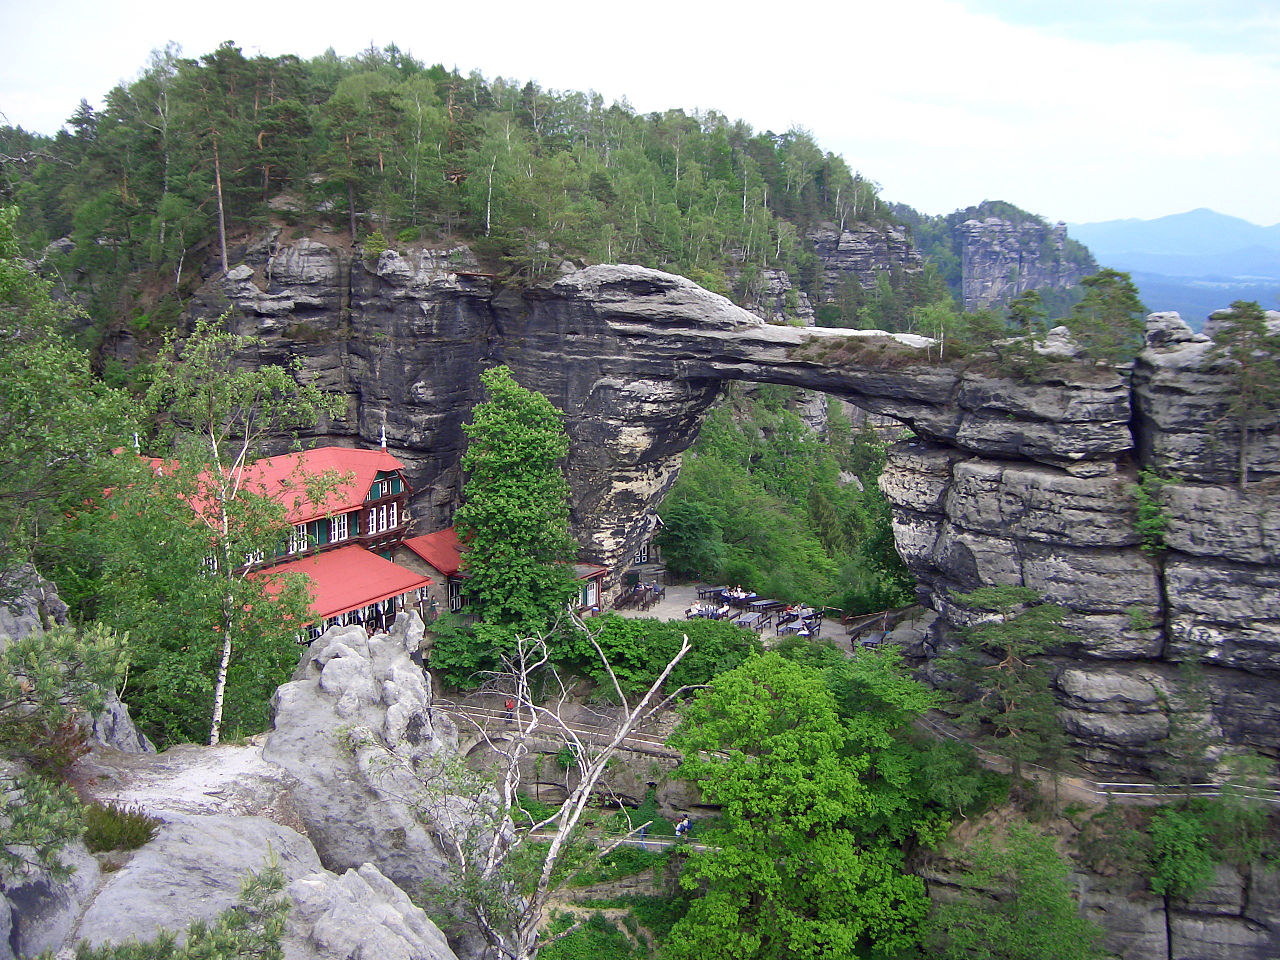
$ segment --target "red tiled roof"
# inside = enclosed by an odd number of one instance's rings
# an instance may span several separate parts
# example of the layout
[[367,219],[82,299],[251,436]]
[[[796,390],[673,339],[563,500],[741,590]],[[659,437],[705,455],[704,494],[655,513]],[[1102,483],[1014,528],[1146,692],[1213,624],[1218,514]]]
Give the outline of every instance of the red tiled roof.
[[[403,540],[401,544],[411,550],[434,568],[447,576],[457,576],[461,568],[462,547],[454,528],[450,527],[432,533]],[[605,567],[577,562],[574,566],[576,580],[585,580],[603,576],[608,572]]]
[[447,576],[457,576],[460,570],[462,549],[454,528],[450,527],[432,533],[403,540],[402,545],[411,550],[434,568]]
[[283,572],[300,572],[311,578],[314,597],[312,608],[319,619],[336,616],[431,584],[430,579],[391,562],[357,545],[352,545],[272,566],[254,575],[268,577]]
[[[257,460],[245,470],[243,484],[246,489],[274,498],[282,498],[288,510],[287,523],[298,524],[360,508],[378,472],[404,471],[404,465],[384,448],[369,450],[330,446]],[[305,496],[301,478],[308,476],[314,477],[331,470],[341,475],[352,474],[354,479],[337,487],[322,504],[316,505]],[[153,469],[161,469],[167,462],[153,457],[150,461]]]

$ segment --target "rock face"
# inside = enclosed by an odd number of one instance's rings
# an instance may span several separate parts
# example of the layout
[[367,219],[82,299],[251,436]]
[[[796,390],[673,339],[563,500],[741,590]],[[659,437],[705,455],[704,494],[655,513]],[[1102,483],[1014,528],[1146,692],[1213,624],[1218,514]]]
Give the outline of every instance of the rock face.
[[988,217],[982,220],[969,220],[960,225],[955,236],[960,253],[962,298],[966,309],[981,308],[1007,302],[1025,291],[1047,288],[1065,289],[1076,286],[1083,277],[1096,272],[1097,266],[1090,256],[1068,257],[1066,225],[1059,223],[1051,227],[1037,218],[1016,222],[994,217]]
[[[1143,878],[1129,879],[1099,876],[1083,864],[1075,863],[1071,881],[1078,895],[1080,913],[1103,929],[1101,945],[1106,955],[1124,960],[1263,960],[1280,954],[1280,870],[1258,861],[1242,871],[1231,865],[1217,864],[1213,881],[1190,900],[1158,897],[1149,891]],[[942,903],[956,898],[962,889],[961,866],[946,858],[934,856],[920,870],[931,898]]]
[[896,226],[879,227],[868,224],[855,224],[842,231],[832,224],[827,224],[807,234],[824,268],[822,300],[836,300],[841,286],[852,280],[865,289],[874,288],[879,274],[897,272],[909,274],[923,270],[923,261],[912,245],[904,230]]
[[311,645],[292,682],[278,688],[273,703],[273,728],[264,745],[263,758],[285,769],[295,781],[290,791],[291,804],[327,869],[354,869],[369,860],[403,889],[417,889],[423,881],[446,882],[447,870],[442,852],[413,813],[411,793],[390,791],[383,781],[377,752],[350,746],[352,733],[362,728],[395,747],[397,753],[414,762],[457,749],[457,737],[450,720],[434,712],[423,672],[407,655],[422,640],[422,621],[415,615],[400,614],[391,633],[368,636],[362,627],[333,628]]
[[341,960],[358,957],[404,960],[456,960],[443,935],[417,906],[370,863],[338,875],[322,869],[315,851],[303,835],[264,818],[206,815],[170,821],[160,827],[156,837],[131,855],[111,855],[112,871],[103,872],[94,857],[79,850],[76,875],[64,886],[35,890],[15,904],[18,923],[13,942],[18,957],[33,956],[44,950],[63,951],[82,940],[94,945],[152,939],[162,930],[181,932],[194,920],[210,922],[237,903],[246,874],[262,870],[270,857],[279,864],[289,882],[284,894],[291,904],[283,940],[284,956],[301,960]]
[[[934,342],[921,337],[771,324],[681,278],[633,266],[592,266],[524,290],[494,288],[491,278],[469,270],[462,253],[384,251],[374,265],[354,263],[309,241],[263,246],[205,294],[208,310],[231,300],[242,331],[263,335],[262,361],[299,357],[320,382],[351,397],[348,418],[330,426],[326,439],[375,444],[384,424],[390,449],[410,466],[420,531],[447,524],[458,497],[463,424],[478,399],[479,370],[500,362],[565,412],[570,442],[571,519],[585,559],[604,564],[616,584],[725,380],[786,384],[830,394],[910,427],[917,439],[895,451],[882,483],[894,505],[897,545],[944,625],[965,619],[948,597],[990,583],[1030,585],[1068,608],[1073,644],[1056,652],[1064,721],[1091,760],[1128,769],[1159,768],[1170,703],[1176,703],[1177,663],[1193,655],[1207,662],[1217,727],[1228,739],[1280,753],[1275,661],[1277,635],[1276,476],[1280,471],[1280,427],[1271,419],[1251,431],[1251,484],[1243,494],[1232,489],[1235,436],[1212,425],[1230,392],[1229,371],[1208,361],[1208,346],[1175,317],[1153,317],[1149,343],[1132,372],[1058,361],[1036,382],[1011,379],[983,366],[939,363]],[[1138,466],[1183,478],[1161,494],[1170,550],[1162,558],[1147,555],[1134,528]],[[1069,356],[1070,341],[1058,336],[1055,352]]]
[[0,901],[0,930],[8,918],[11,934],[2,941],[22,956],[67,948],[82,939],[94,944],[153,938],[161,927],[181,932],[191,920],[211,920],[236,903],[244,876],[274,858],[289,880],[285,893],[291,904],[283,950],[289,958],[388,958],[408,960],[456,960],[443,935],[406,894],[428,876],[443,878],[443,860],[410,811],[408,794],[389,791],[371,753],[346,749],[344,731],[366,728],[410,761],[457,749],[451,723],[432,714],[431,696],[421,669],[411,659],[424,634],[420,618],[402,614],[391,632],[370,637],[361,629],[333,629],[313,644],[294,681],[280,689],[275,727],[267,744],[176,747],[158,755],[131,755],[101,748],[79,763],[78,772],[96,799],[141,809],[162,822],[156,837],[135,852],[93,856],[76,846],[69,856],[76,870],[68,883],[54,885],[37,878],[7,886]]

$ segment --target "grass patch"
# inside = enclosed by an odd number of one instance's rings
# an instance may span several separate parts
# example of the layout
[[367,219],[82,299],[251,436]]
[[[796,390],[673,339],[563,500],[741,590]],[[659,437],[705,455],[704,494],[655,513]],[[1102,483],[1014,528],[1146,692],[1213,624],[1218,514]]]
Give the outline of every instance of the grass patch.
[[593,867],[585,870],[571,881],[572,886],[591,886],[596,884],[609,882],[653,870],[664,870],[671,859],[671,850],[667,848],[655,851],[649,851],[638,847],[625,845],[617,848],[606,855]]
[[666,942],[674,925],[685,916],[689,907],[689,900],[683,896],[668,897],[653,895],[625,895],[616,897],[583,901],[581,905],[601,909],[626,909],[639,925],[651,933],[655,942],[660,944]]
[[[648,950],[634,943],[617,925],[597,912],[583,921],[579,929],[539,951],[539,960],[600,960],[604,958],[617,958],[623,960],[648,957]],[[566,930],[575,920],[569,915],[561,914],[551,923],[550,930],[552,934]]]
[[121,806],[112,803],[106,804],[92,803],[85,807],[86,828],[83,840],[90,851],[96,853],[117,850],[135,850],[154,838],[161,821],[148,815],[138,808]]

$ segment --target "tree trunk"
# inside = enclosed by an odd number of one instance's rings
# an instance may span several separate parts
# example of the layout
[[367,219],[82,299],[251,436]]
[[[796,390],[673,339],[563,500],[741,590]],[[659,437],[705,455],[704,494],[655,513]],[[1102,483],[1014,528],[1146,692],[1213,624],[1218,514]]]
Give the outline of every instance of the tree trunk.
[[347,188],[347,192],[349,216],[349,227],[351,239],[353,243],[357,242],[357,235],[355,205],[353,184],[352,180],[348,179],[346,184]]
[[229,269],[227,255],[225,218],[221,176],[220,171],[220,160],[218,144],[216,135],[213,140],[213,144],[215,175],[215,182],[218,222],[218,229],[220,253],[220,262],[222,273],[226,274]]
[[[224,624],[222,649],[215,683],[213,713],[211,723],[209,745],[213,746],[219,744],[220,726],[222,718],[227,675],[232,648],[232,640],[229,622]],[[229,606],[232,597],[228,596],[227,601]],[[229,616],[224,619],[229,621]]]

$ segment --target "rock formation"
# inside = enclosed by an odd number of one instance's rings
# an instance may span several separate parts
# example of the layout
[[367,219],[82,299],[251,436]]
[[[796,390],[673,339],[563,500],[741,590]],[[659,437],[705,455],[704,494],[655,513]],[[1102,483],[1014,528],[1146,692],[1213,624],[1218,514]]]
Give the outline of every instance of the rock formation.
[[905,231],[901,227],[854,224],[841,231],[831,224],[825,224],[807,234],[823,266],[823,282],[822,301],[837,300],[840,287],[852,280],[864,289],[872,289],[876,284],[878,275],[884,273],[916,274],[923,269],[923,261],[912,245]]
[[[1071,877],[1083,914],[1103,930],[1101,945],[1108,955],[1125,960],[1264,960],[1280,952],[1280,871],[1261,861],[1250,864],[1243,870],[1227,864],[1216,864],[1213,881],[1191,899],[1165,898],[1150,893],[1146,877],[1126,876],[1110,866],[1105,877],[1077,860]],[[931,854],[918,868],[932,899],[942,903],[955,898],[962,890],[962,866],[945,855]],[[974,831],[971,823],[956,831],[962,837],[971,837]]]
[[1096,272],[1097,266],[1091,256],[1068,256],[1066,226],[1062,223],[1050,226],[1036,217],[1016,222],[996,217],[987,217],[981,220],[972,219],[960,224],[955,233],[955,243],[959,250],[961,265],[961,298],[966,309],[977,309],[1005,303],[1026,291],[1048,288],[1065,289],[1076,286],[1082,278]]
[[448,874],[442,853],[414,812],[412,785],[398,791],[385,781],[378,751],[351,746],[358,730],[367,730],[413,763],[458,749],[455,729],[448,718],[435,712],[423,672],[407,655],[416,650],[424,632],[420,618],[402,613],[390,633],[369,636],[361,626],[333,628],[311,644],[292,681],[279,687],[273,701],[273,725],[261,755],[291,775],[290,804],[326,867],[332,870],[354,869],[373,861],[384,874],[404,889],[418,889],[424,880],[446,883]]
[[391,632],[370,637],[360,628],[332,630],[314,643],[293,681],[279,691],[275,727],[266,744],[175,747],[156,756],[97,749],[77,769],[95,798],[141,809],[162,821],[156,837],[133,853],[88,854],[78,843],[70,855],[76,871],[68,882],[54,885],[38,877],[6,887],[0,906],[11,907],[12,930],[0,947],[12,946],[18,956],[65,948],[82,939],[94,944],[153,938],[160,928],[182,931],[191,920],[211,920],[237,901],[244,876],[274,858],[290,881],[285,892],[291,906],[284,943],[285,955],[300,960],[356,957],[413,960],[456,960],[443,935],[407,895],[425,876],[444,877],[442,858],[409,809],[410,799],[389,794],[370,758],[345,748],[344,731],[364,726],[409,758],[457,748],[450,723],[431,713],[431,698],[422,671],[410,658],[422,637],[421,620],[402,614]]
[[[939,362],[935,342],[921,337],[771,324],[683,279],[634,266],[592,266],[531,288],[499,288],[458,253],[384,251],[374,265],[347,262],[336,252],[309,240],[262,246],[205,293],[203,311],[235,306],[240,330],[263,335],[262,361],[296,357],[325,385],[351,397],[347,420],[330,426],[330,438],[376,443],[384,423],[389,445],[411,468],[420,530],[448,523],[458,496],[463,423],[478,400],[478,372],[489,364],[507,362],[522,384],[546,394],[567,416],[572,521],[585,556],[620,574],[725,380],[781,383],[832,394],[910,427],[916,440],[894,452],[883,482],[894,505],[897,542],[927,601],[952,622],[964,621],[949,596],[985,584],[1026,584],[1068,608],[1074,644],[1056,653],[1065,723],[1091,760],[1132,769],[1158,768],[1170,705],[1176,706],[1177,662],[1193,654],[1209,662],[1215,722],[1228,738],[1280,753],[1274,671],[1277,495],[1271,482],[1280,466],[1280,436],[1273,422],[1254,431],[1255,484],[1243,495],[1231,489],[1232,435],[1213,424],[1229,386],[1227,373],[1206,360],[1207,349],[1180,321],[1158,316],[1134,372],[1074,362],[1051,362],[1036,382],[1012,379],[978,363]],[[1184,477],[1164,493],[1170,551],[1163,559],[1147,554],[1135,529],[1137,466]],[[1061,356],[1071,345],[1060,333],[1052,349]]]

